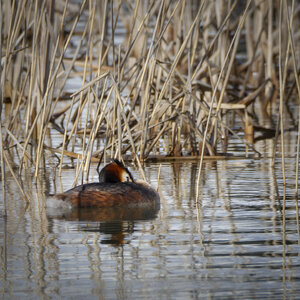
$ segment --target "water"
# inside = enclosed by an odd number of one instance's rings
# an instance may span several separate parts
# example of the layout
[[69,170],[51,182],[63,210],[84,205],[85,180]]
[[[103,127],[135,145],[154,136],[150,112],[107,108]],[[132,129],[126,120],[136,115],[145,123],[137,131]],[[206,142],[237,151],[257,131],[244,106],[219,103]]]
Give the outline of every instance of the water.
[[[1,244],[0,261],[1,269],[0,290],[2,299],[24,298],[33,299],[60,299],[173,299],[226,298],[247,299],[260,298],[297,298],[300,293],[300,250],[294,191],[294,159],[286,159],[288,181],[284,211],[281,171],[279,161],[274,170],[269,159],[241,159],[236,160],[205,162],[200,184],[200,201],[196,204],[196,177],[198,170],[198,162],[165,163],[161,164],[161,175],[159,184],[161,203],[159,208],[130,211],[112,211],[83,210],[76,212],[45,210],[45,193],[54,189],[55,172],[50,167],[34,186],[30,171],[24,180],[28,187],[27,191],[31,204],[27,207],[12,179],[7,176],[7,186],[8,218],[0,217],[0,236]],[[146,165],[146,174],[153,187],[157,185],[158,164]],[[65,169],[62,180],[64,190],[71,185],[74,174],[73,169]],[[137,178],[139,173],[131,168]]]

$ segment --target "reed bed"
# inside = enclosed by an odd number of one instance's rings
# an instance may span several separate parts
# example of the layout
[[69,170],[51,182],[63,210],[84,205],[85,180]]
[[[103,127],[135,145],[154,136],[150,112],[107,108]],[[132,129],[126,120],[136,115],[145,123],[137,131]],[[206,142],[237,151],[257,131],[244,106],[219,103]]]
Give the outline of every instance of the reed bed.
[[[182,157],[201,158],[200,171],[203,157],[228,156],[227,146],[230,140],[240,138],[245,145],[245,156],[251,153],[261,155],[254,147],[257,139],[274,137],[274,158],[278,150],[276,147],[279,135],[287,130],[299,130],[299,120],[295,123],[284,118],[284,111],[294,104],[299,104],[300,93],[299,80],[300,64],[300,1],[186,1],[182,0],[174,1],[94,1],[28,0],[24,1],[0,1],[1,51],[1,172],[3,184],[6,168],[13,173],[17,181],[25,166],[33,167],[36,178],[45,164],[45,157],[50,154],[58,159],[60,172],[66,160],[75,161],[77,177],[81,176],[82,181],[88,181],[91,162],[97,162],[101,158],[115,157],[134,160],[140,167],[143,160]],[[281,139],[281,152],[284,160],[284,143]],[[298,133],[297,162],[300,141]]]

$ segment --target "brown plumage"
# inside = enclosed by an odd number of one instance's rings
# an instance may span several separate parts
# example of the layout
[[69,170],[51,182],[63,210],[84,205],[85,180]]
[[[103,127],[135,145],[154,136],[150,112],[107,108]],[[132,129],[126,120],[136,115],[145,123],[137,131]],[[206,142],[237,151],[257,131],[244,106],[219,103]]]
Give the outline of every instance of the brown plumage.
[[56,198],[66,201],[77,207],[108,207],[128,205],[150,204],[154,202],[159,202],[159,196],[157,192],[146,183],[135,182],[130,172],[123,164],[116,160],[109,164],[102,169],[99,175],[99,179],[101,182],[81,185],[60,194],[55,194]]

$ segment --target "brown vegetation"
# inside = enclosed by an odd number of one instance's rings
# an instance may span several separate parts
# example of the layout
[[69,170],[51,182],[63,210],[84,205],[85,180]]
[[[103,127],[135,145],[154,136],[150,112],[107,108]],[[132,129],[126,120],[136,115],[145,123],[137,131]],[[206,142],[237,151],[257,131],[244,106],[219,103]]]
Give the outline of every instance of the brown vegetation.
[[56,153],[62,167],[63,157],[80,158],[78,169],[87,180],[91,160],[97,161],[100,156],[129,157],[139,162],[150,157],[181,156],[215,156],[221,154],[225,155],[229,138],[238,138],[233,126],[238,122],[245,130],[245,144],[254,150],[255,131],[259,130],[275,136],[287,129],[278,120],[288,102],[299,101],[300,89],[299,85],[300,5],[298,1],[152,1],[83,1],[79,4],[72,1],[28,1],[0,1],[1,37],[0,43],[1,55],[1,153],[2,179],[4,165],[14,173],[15,156],[20,172],[24,164],[34,165],[36,177],[44,162],[45,152]]

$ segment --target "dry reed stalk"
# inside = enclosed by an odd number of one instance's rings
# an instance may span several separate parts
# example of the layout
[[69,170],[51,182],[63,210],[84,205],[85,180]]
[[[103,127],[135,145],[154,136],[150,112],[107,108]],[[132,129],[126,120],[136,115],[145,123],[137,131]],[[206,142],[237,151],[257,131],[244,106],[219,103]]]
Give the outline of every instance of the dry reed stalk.
[[[49,97],[48,106],[46,102],[50,91],[53,87],[57,73],[58,73],[59,67],[62,61],[63,56],[69,42],[70,42],[70,38],[75,29],[75,27],[79,19],[79,17],[82,12],[84,5],[85,1],[82,6],[78,16],[75,20],[69,38],[64,46],[64,50],[60,57],[59,62],[56,67],[54,73],[49,81],[45,94],[43,98],[42,105],[39,110],[34,116],[35,117],[33,121],[32,126],[30,130],[27,135],[26,133],[28,126],[29,122],[26,122],[26,127],[25,134],[26,138],[24,148],[25,150],[29,142],[37,124],[41,113],[43,110],[44,114],[42,116],[42,123],[44,123],[43,127],[39,129],[43,132],[39,144],[39,149],[36,161],[36,176],[37,176],[39,161],[41,153],[42,145],[44,138],[46,128],[50,119],[50,113],[46,118],[46,112],[53,111],[54,107],[50,111],[52,97]],[[31,109],[28,105],[26,121],[31,119],[29,117]],[[32,93],[32,79],[31,82],[29,91],[29,95],[33,94]],[[51,65],[51,70],[53,69],[55,56],[54,54]],[[66,5],[64,11],[61,25],[65,17]],[[55,48],[55,53],[57,52],[58,46],[58,39]],[[38,34],[36,33],[35,41],[37,41]],[[33,60],[33,67],[35,64],[35,60]],[[36,69],[35,66],[31,69]],[[34,54],[31,55],[34,57]],[[47,119],[47,122],[44,120]],[[57,99],[55,103],[57,103]],[[57,98],[58,99],[59,95]]]
[[[120,161],[121,160],[122,150],[122,134],[121,117],[120,106],[119,106],[116,98],[116,94],[114,92],[115,100],[114,98],[115,102],[114,103],[116,104],[115,113],[116,118],[117,122],[117,130],[118,140],[117,147],[118,145],[117,152],[115,153],[115,157],[118,157]],[[118,67],[117,74],[118,81],[120,80],[121,76],[120,72],[120,68]],[[120,61],[121,52],[120,54],[120,48],[119,46],[118,59],[118,65],[119,67],[120,65],[119,63]]]
[[[268,78],[272,78],[272,73],[274,72],[273,63],[273,14],[273,2],[272,0],[268,0],[268,30],[267,43],[268,43],[267,47],[267,51],[266,70],[266,77]],[[271,96],[272,90],[272,85],[270,81],[269,83],[266,87],[266,94],[268,98]]]
[[[98,68],[97,74],[98,76],[100,75],[100,71],[107,66],[103,66],[103,59],[107,56],[104,54],[103,56],[103,52],[105,35],[107,28],[105,20],[106,20],[106,14],[108,2],[108,0],[105,0],[103,5],[103,2],[101,2],[102,8],[102,12],[101,10],[99,11],[100,21],[102,17],[102,25],[100,29],[101,33],[101,43],[99,49],[99,53],[98,64],[97,68]],[[100,22],[99,20],[99,24]]]
[[100,109],[102,109],[101,113],[98,119],[97,123],[95,122],[91,131],[87,145],[86,152],[83,151],[81,163],[77,166],[75,174],[74,184],[73,185],[76,183],[81,171],[84,169],[85,179],[88,180],[89,169],[91,161],[95,161],[95,158],[92,157],[92,154],[94,142],[99,128],[105,116],[106,108],[110,99],[111,93],[113,92],[113,88],[111,87],[109,92],[107,96],[103,107],[102,108],[102,104],[104,96],[105,88],[107,84],[108,76],[107,78],[106,76],[103,90],[102,95],[98,104],[98,107],[95,118],[99,115],[100,111]]
[[[155,116],[155,113],[160,104],[163,95],[166,89],[167,85],[170,80],[181,55],[184,49],[184,45],[182,45],[181,50],[181,52],[177,55],[175,60],[173,64],[166,80],[164,83],[157,100],[154,108],[151,115],[150,120]],[[192,28],[190,28],[188,35],[186,38],[184,43],[186,44],[191,33],[196,23],[197,17],[193,24]],[[179,0],[175,8],[172,13],[172,15],[174,14],[179,4]],[[166,27],[163,29],[163,33],[165,31]],[[198,16],[199,16],[200,11],[199,9]],[[171,87],[170,92],[172,89]],[[163,132],[162,130],[161,133]]]
[[[3,209],[3,216],[7,216],[6,194],[5,187],[5,168],[3,151],[4,151],[3,145],[2,124],[2,115],[3,101],[4,97],[2,88],[4,85],[2,81],[2,66],[0,62],[0,151],[1,171],[1,183],[2,189]],[[0,34],[0,56],[2,59],[2,34]],[[0,19],[2,20],[3,16],[2,7],[2,1],[0,1]],[[0,22],[0,33],[2,33],[2,22]],[[4,238],[6,241],[6,235],[5,233]]]
[[[140,1],[137,2],[136,5],[134,14],[133,19],[133,23],[131,29],[129,33],[127,45],[127,49],[120,64],[122,70],[125,63],[132,51],[136,52],[135,53],[135,57],[139,57],[140,55],[139,51],[140,45],[138,45],[137,40],[146,22],[150,15],[150,13],[152,9],[155,2],[156,1],[152,0],[151,4],[150,4],[147,12],[141,21],[140,19],[139,22],[138,26],[135,26],[135,21],[137,18]],[[144,40],[145,44],[146,40]],[[137,46],[135,47],[135,43]],[[134,47],[136,48],[135,50]]]
[[18,130],[16,127],[21,124],[20,119],[21,121],[20,113],[21,107],[23,102],[25,102],[25,97],[24,95],[27,81],[29,77],[29,69],[26,73],[24,80],[23,86],[21,87],[21,91],[19,94],[16,106],[13,112],[12,111],[12,116],[7,125],[7,128],[13,131],[15,131],[18,136],[21,132],[21,130]]
[[150,89],[151,79],[153,79],[154,70],[155,66],[155,61],[152,60],[150,66],[149,71],[148,78],[145,89],[145,95],[143,98],[141,106],[141,112],[140,127],[141,133],[145,133],[140,135],[141,139],[140,140],[140,144],[139,148],[140,154],[140,159],[143,159],[145,151],[145,146],[147,142],[148,128],[149,122],[149,118],[148,114],[150,102]]
[[114,91],[116,95],[120,108],[121,114],[122,115],[125,127],[124,130],[126,129],[127,133],[132,149],[133,154],[138,165],[139,169],[140,172],[143,178],[143,180],[146,180],[145,174],[141,164],[138,156],[135,150],[135,146],[127,119],[125,114],[124,109],[123,103],[121,97],[117,88],[117,85],[113,78],[111,78],[113,83]]
[[[199,76],[199,70],[207,55],[211,50],[210,50],[214,44],[217,40],[217,39],[220,35],[222,31],[221,29],[224,28],[224,27],[226,23],[229,19],[230,15],[231,15],[233,10],[237,4],[237,1],[235,1],[235,2],[231,7],[223,22],[220,26],[219,30],[218,31],[211,42],[206,53],[203,57],[203,58],[198,65],[195,70],[192,76],[192,80],[197,76]],[[212,74],[209,63],[207,66],[209,71],[210,81],[212,85],[213,86],[214,86],[212,78]],[[198,118],[198,124],[202,122],[199,119]],[[212,129],[215,126],[211,126]],[[217,113],[218,115],[218,111],[217,109]],[[212,156],[212,153],[211,154]]]
[[[43,112],[41,118],[41,122],[43,125],[41,132],[39,136],[39,140],[37,148],[36,160],[36,164],[35,179],[38,175],[38,170],[40,163],[39,164],[42,154],[44,141],[47,128],[48,124],[50,120],[49,116],[50,116],[53,94],[54,78],[56,78],[62,59],[64,53],[61,54],[59,64],[58,63],[55,69],[54,68],[55,58],[57,54],[60,38],[62,32],[62,28],[65,18],[68,1],[66,1],[63,14],[59,28],[60,34],[57,39],[53,53],[50,54],[50,47],[49,43],[51,42],[50,35],[51,37],[50,31],[47,40],[46,64],[45,77],[44,81],[45,81],[44,93],[42,102],[44,103],[43,108]],[[50,10],[52,22],[47,26],[52,26],[52,30],[54,31],[53,24],[53,1],[50,4]],[[50,55],[53,57],[50,62]]]
[[[72,159],[84,160],[84,156],[82,154],[73,152],[71,151],[64,150],[64,155]],[[50,147],[45,145],[45,149],[53,153],[55,153],[62,154],[62,150]],[[92,157],[91,158],[91,162],[98,162],[99,160],[98,158]]]
[[[213,104],[214,98],[215,100],[217,88],[222,77],[223,71],[225,68],[226,63],[227,65],[227,61],[231,52],[232,47],[234,47],[235,41],[238,40],[239,35],[242,28],[244,24],[248,11],[251,1],[252,0],[248,0],[247,4],[242,17],[239,23],[238,29],[237,29],[227,52],[226,57],[219,76],[218,77],[217,83],[215,88],[213,94],[211,102],[210,107],[208,118],[205,129],[203,139],[205,141],[207,136],[209,121],[210,118],[212,113]],[[196,197],[196,202],[198,201],[199,197],[199,186],[202,167],[203,161],[204,151],[205,145],[203,141],[201,152],[199,167],[197,180]],[[219,108],[222,101],[222,97],[221,96],[218,102],[218,106]]]
[[[181,150],[194,155],[199,151],[203,160],[204,153],[215,154],[222,135],[229,139],[228,134],[235,133],[224,119],[237,103],[244,104],[251,108],[261,103],[261,111],[266,108],[272,97],[276,97],[276,56],[278,52],[278,42],[274,37],[280,27],[272,21],[276,18],[276,7],[271,0],[263,2],[248,1],[245,7],[237,0],[227,6],[225,1],[212,2],[204,1],[196,5],[186,1],[149,1],[148,6],[142,1],[132,4],[122,0],[115,6],[107,0],[100,4],[95,1],[87,1],[72,7],[66,2],[59,14],[53,8],[53,2],[42,1],[39,6],[36,1],[4,3],[6,11],[3,32],[6,32],[2,69],[1,86],[3,91],[5,76],[12,104],[9,113],[5,115],[9,122],[4,125],[5,149],[19,141],[14,151],[22,153],[21,158],[24,163],[28,153],[35,159],[35,176],[39,175],[39,167],[42,163],[45,144],[44,140],[50,123],[62,121],[57,130],[65,132],[61,138],[62,148],[60,163],[60,174],[65,150],[74,153],[80,151],[83,159],[78,163],[76,178],[82,173],[82,180],[88,180],[91,159],[95,156],[95,141],[101,142],[104,159],[108,156],[121,158],[128,151],[140,161],[155,153],[162,155],[163,151],[181,155]],[[295,58],[296,44],[300,37],[293,31],[292,22],[296,8],[295,3],[284,3],[291,6],[291,20],[282,24],[290,34],[285,36],[287,47],[280,89],[287,87],[293,97],[295,87],[299,90]],[[75,75],[81,77],[82,83],[65,107],[56,108],[59,99],[63,98],[66,81]],[[240,41],[246,40],[247,53],[241,65],[236,65]],[[129,32],[122,44],[117,40],[120,16]],[[241,22],[236,21],[234,11],[236,7],[241,8],[240,16],[248,15],[245,20],[245,35],[241,30]],[[101,128],[105,128],[105,140],[96,138]],[[66,23],[70,27],[67,38],[64,36]],[[28,31],[32,32],[32,42],[27,39]],[[74,54],[72,58],[66,56],[70,49]],[[16,18],[8,18],[10,9]],[[294,86],[288,87],[289,80],[294,80]],[[256,127],[252,118],[248,126]],[[245,145],[255,151],[253,145]],[[230,40],[234,32],[234,43]],[[267,71],[262,70],[265,62]],[[83,30],[76,27],[83,24]],[[253,75],[255,71],[258,75],[257,79]],[[115,82],[109,81],[110,75]],[[290,50],[293,56],[287,56]],[[288,72],[293,67],[295,72]]]
[[9,162],[7,157],[6,156],[5,151],[2,151],[4,160],[5,162],[5,164],[8,168],[16,183],[25,201],[28,203],[30,202],[23,188],[22,189],[22,185],[17,178],[14,171],[13,172],[13,168],[12,168],[10,163]]
[[28,153],[20,143],[17,138],[18,137],[15,137],[11,131],[4,125],[4,127],[7,133],[16,144],[22,151],[25,155],[27,159],[29,159],[32,163],[33,161],[31,155]]
[[[232,70],[234,60],[237,50],[238,45],[240,38],[241,30],[245,22],[241,22],[232,40],[232,44],[230,45],[227,53],[224,60],[224,65],[222,66],[226,66],[229,53],[231,55],[230,59],[228,63],[227,71],[225,75],[224,81],[223,81],[221,90],[219,98],[219,102],[218,100],[217,103],[216,113],[218,113],[220,109],[224,96],[225,92],[229,79],[231,70]],[[216,119],[215,118],[212,120],[212,124],[211,128],[215,127],[214,126],[214,123]],[[222,73],[222,68],[220,74],[220,76]],[[242,21],[245,20],[243,17]],[[232,46],[232,50],[231,52],[231,48]],[[217,83],[216,88],[218,85]],[[219,78],[221,79],[221,76]],[[247,11],[246,9],[245,12]]]
[[[26,149],[30,139],[33,133],[36,137],[36,133],[33,132],[36,130],[36,125],[38,121],[38,117],[41,112],[41,109],[39,112],[37,117],[36,112],[36,108],[34,108],[34,102],[32,101],[28,101],[27,108],[26,112],[27,110],[25,129],[25,139],[24,150]],[[32,64],[30,69],[31,73],[31,75],[29,79],[30,81],[28,96],[29,98],[33,97],[34,82],[36,71],[36,60],[32,60]],[[41,25],[42,13],[39,18],[38,20],[37,17],[37,7],[35,7],[35,10],[34,21],[38,23],[38,29]],[[37,43],[38,35],[38,31],[36,27],[34,27],[35,31],[34,32],[34,44]],[[39,55],[36,53],[34,53],[36,47],[32,47],[32,57],[36,57]],[[30,119],[31,121],[32,127],[28,134],[28,130],[30,125]],[[36,116],[36,120],[33,121],[34,116]],[[23,156],[24,158],[24,153]]]
[[[287,16],[287,24],[288,28],[289,42],[291,45],[292,59],[295,78],[298,94],[298,98],[300,101],[300,87],[298,75],[297,70],[295,54],[295,46],[291,28],[292,28],[293,21],[293,17],[292,18],[290,19],[288,7],[286,0],[285,3],[285,8]],[[298,187],[299,165],[299,155],[300,133],[300,109],[299,107],[298,118],[298,130],[297,145],[296,150],[297,148],[296,161],[296,173],[295,180],[296,178],[295,187],[295,193],[296,197],[295,201],[296,205],[296,218],[297,224],[298,242],[299,246],[300,244],[300,237],[299,220],[299,216],[298,195]],[[294,4],[292,7],[291,15],[293,16],[293,15]],[[284,206],[285,204],[285,198],[284,199]],[[285,193],[284,192],[284,197],[285,197]]]
[[[90,167],[90,162],[91,162],[94,145],[95,140],[102,121],[103,121],[104,115],[108,104],[108,100],[110,99],[109,95],[108,95],[104,104],[102,108],[102,103],[104,98],[104,94],[105,88],[107,84],[107,76],[103,85],[103,91],[100,99],[98,104],[98,108],[95,116],[95,120],[98,116],[98,120],[93,125],[93,127],[90,135],[90,139],[88,143],[90,145],[88,150],[86,162],[85,167],[86,180],[88,180]],[[101,108],[101,112],[100,114],[100,110]]]
[[[155,66],[155,62],[153,59],[149,67],[149,62],[155,48],[154,46],[155,38],[160,22],[161,17],[161,13],[165,3],[166,2],[162,1],[159,10],[158,15],[153,32],[147,56],[145,62],[144,66],[142,69],[137,88],[137,96],[142,88],[142,84],[147,70],[149,69],[148,74],[148,78],[146,84],[144,95],[145,94],[142,100],[141,109],[141,125],[142,133],[144,130],[145,135],[141,135],[140,152],[140,158],[143,158],[147,135],[147,126],[149,119],[145,117],[148,109],[149,109],[150,99],[150,83],[153,79],[154,70]],[[150,15],[150,8],[148,12]]]
[[[192,24],[175,58],[174,59],[173,63],[172,63],[170,71],[161,89],[160,93],[158,97],[158,101],[157,102],[159,103],[163,97],[170,79],[172,76],[180,58],[191,35],[194,29],[194,28],[198,21],[198,19],[203,8],[204,3],[203,1]],[[157,110],[158,105],[157,103],[154,109],[154,112],[156,108]]]
[[[290,18],[289,11],[287,3],[287,1],[285,1],[285,9],[287,16],[287,22],[289,41],[290,46],[291,44],[292,60],[295,79],[298,95],[298,100],[300,100],[300,86],[297,68],[296,61],[295,48],[295,44],[292,32],[293,19],[294,6],[294,2],[293,4],[291,13],[292,17],[292,18]],[[300,131],[300,109],[299,107],[298,122],[298,133],[297,142],[296,163],[296,182],[295,186],[296,196],[298,193],[298,176],[299,170],[298,172],[299,166],[299,157]],[[282,134],[283,136],[283,131]]]
[[[283,122],[284,118],[283,113],[284,106],[283,102],[285,86],[287,76],[288,62],[288,58],[291,44],[292,40],[290,37],[287,43],[286,51],[285,52],[284,68],[282,71],[282,62],[283,58],[282,51],[282,31],[283,30],[279,30],[279,85],[280,89],[279,96],[280,103],[279,110],[280,121],[281,151],[281,161],[283,181],[283,185],[286,186],[285,162],[284,136],[284,126]],[[286,15],[285,15],[287,22],[288,27],[289,23],[288,11],[287,6],[282,7],[284,5],[281,0],[280,3],[279,27],[281,29],[283,24],[282,25],[283,13],[283,9],[286,8]],[[285,209],[285,200],[284,202],[283,206]],[[285,199],[285,194],[283,198]]]
[[[80,165],[80,169],[77,170],[83,170],[82,179],[85,178],[86,183],[88,180],[90,163],[92,158],[92,153],[95,139],[99,128],[101,123],[103,120],[103,116],[110,97],[107,97],[107,98],[103,107],[102,106],[103,99],[104,95],[104,89],[102,95],[98,104],[98,108],[95,115],[95,120],[98,117],[98,121],[94,122],[93,126],[89,135],[89,138],[85,149],[82,149],[84,159],[81,163]],[[106,86],[107,82],[107,76],[105,79],[104,87]],[[102,111],[99,117],[100,109],[102,109]],[[78,176],[76,172],[76,177]]]
[[[71,132],[69,140],[73,139],[74,143],[73,144],[73,151],[75,147],[78,125],[78,124],[82,123],[82,114],[87,104],[85,124],[83,131],[83,137],[82,150],[81,148],[82,153],[85,153],[85,144],[84,142],[86,138],[87,126],[90,104],[90,94],[91,90],[88,86],[86,93],[80,92],[80,96],[79,109],[76,114],[76,118],[74,121],[74,115],[72,119],[74,123],[73,129],[75,133],[73,137]],[[85,59],[85,63],[83,72],[82,83],[84,85],[86,81],[88,74],[89,69],[92,70],[89,67],[90,61],[93,57],[89,55],[90,53],[91,44],[90,33],[87,37],[88,40],[87,43]],[[86,27],[86,28],[92,30],[89,32],[93,31],[94,17],[94,9],[91,10],[91,8],[89,5],[89,12],[93,11],[89,15],[88,21]],[[81,179],[82,179],[81,183],[83,183],[84,178],[83,173]],[[76,173],[75,178],[79,175]],[[90,78],[91,80],[91,73]],[[87,31],[84,32],[87,33]],[[82,166],[82,164],[79,165]]]
[[224,20],[220,26],[218,30],[212,39],[204,54],[200,60],[192,76],[192,80],[193,80],[198,77],[199,77],[200,73],[199,73],[203,63],[208,56],[211,52],[218,38],[225,26],[225,25],[228,21],[232,13],[238,2],[238,0],[236,0],[231,7],[230,10]]
[[[83,32],[80,40],[77,47],[72,61],[69,70],[68,75],[71,70],[71,68],[74,64],[77,57],[83,40],[86,35],[88,27],[87,23]],[[66,124],[68,125],[69,122],[71,118],[71,115],[72,109],[76,101],[75,96],[80,93],[80,103],[82,98],[84,89],[83,89],[76,93],[70,96],[73,98],[70,106]],[[65,130],[62,148],[62,152],[60,162],[59,173],[60,177],[62,165],[64,152],[65,146],[67,139],[67,132],[68,128],[66,126]],[[77,24],[80,14],[81,16],[81,11],[79,16],[78,14],[78,18],[74,22],[72,30],[74,31],[75,29],[75,24]],[[70,138],[72,135],[75,127],[74,125],[69,136]],[[88,88],[90,86],[89,84],[84,88]],[[77,121],[75,121],[76,126],[77,125]],[[55,103],[57,102],[58,98],[57,98]],[[66,81],[67,77],[65,77]],[[69,38],[68,43],[70,40]],[[78,120],[78,119],[79,118],[75,119]]]
[[77,91],[75,93],[71,94],[71,98],[75,97],[76,96],[85,90],[86,90],[99,81],[103,78],[108,77],[106,76],[110,73],[108,72],[109,71],[105,72],[99,75],[91,81],[83,86]]
[[[63,138],[63,141],[61,154],[59,167],[59,171],[58,176],[61,177],[61,175],[63,160],[64,154],[66,142],[67,140],[67,135],[68,129],[66,126]],[[71,113],[75,100],[75,99],[73,96],[72,99],[71,105],[67,118],[67,124],[68,124],[71,118]]]
[[162,128],[159,133],[158,133],[153,141],[150,145],[146,150],[146,158],[149,155],[155,145],[165,132],[169,125],[169,123],[167,121],[174,119],[175,115],[176,117],[178,107],[180,106],[183,100],[183,98],[182,97],[178,103],[177,103],[173,112],[171,113],[170,118],[171,119],[165,119],[163,122],[164,124]]
[[156,191],[160,190],[159,189],[160,181],[161,167],[161,163],[159,166],[157,178],[157,184]]
[[[1,92],[0,99],[1,104],[0,113],[0,152],[1,170],[1,180],[2,190],[3,208],[3,215],[6,216],[7,216],[7,206],[6,201],[5,182],[5,170],[4,151],[3,145],[2,126],[1,110],[2,106],[2,94]],[[0,5],[1,7],[1,3]],[[0,27],[1,29],[1,25]]]

